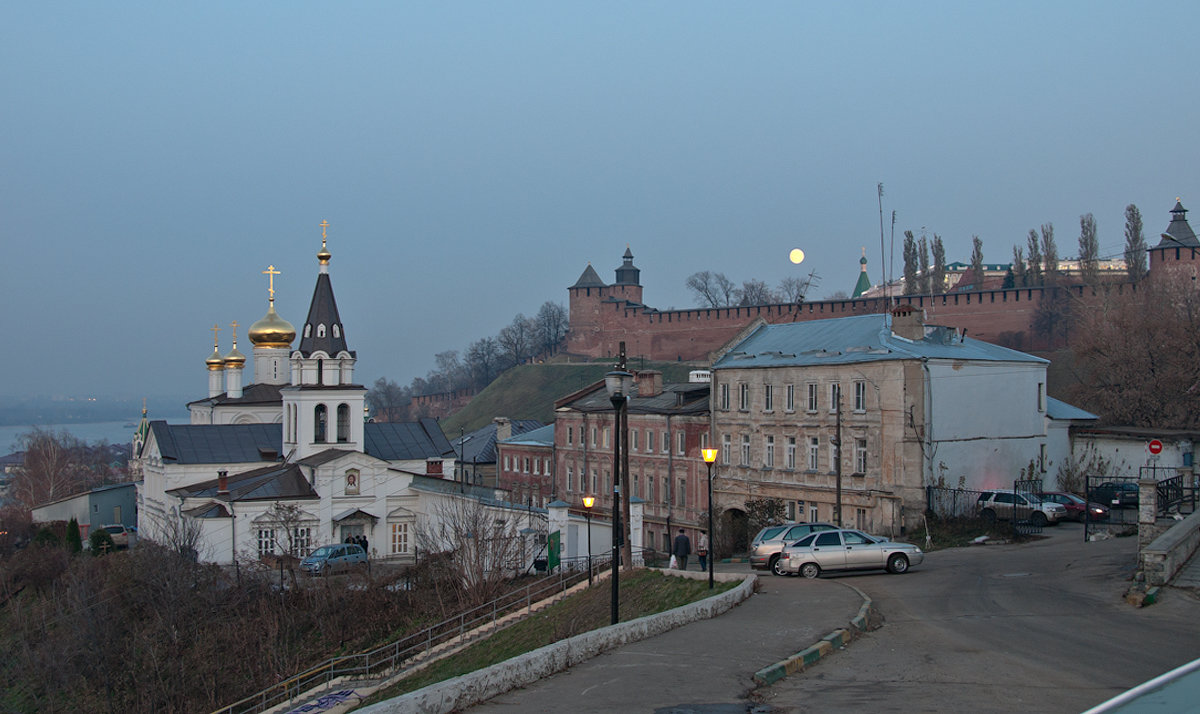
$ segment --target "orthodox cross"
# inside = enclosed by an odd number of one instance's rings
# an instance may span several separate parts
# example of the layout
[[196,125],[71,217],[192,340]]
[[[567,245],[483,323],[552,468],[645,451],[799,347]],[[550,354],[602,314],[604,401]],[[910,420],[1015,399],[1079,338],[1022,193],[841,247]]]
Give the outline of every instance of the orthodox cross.
[[236,328],[239,326],[236,320],[231,323],[233,331],[232,341],[235,348],[236,348],[236,340],[237,342],[236,333]]
[[220,329],[218,325],[214,324],[215,325],[211,328],[214,333],[214,349],[218,348],[218,334]]
[[274,302],[274,296],[273,279],[275,275],[281,275],[280,271],[275,270],[274,266],[270,265],[266,271],[262,271],[262,274],[266,274],[269,275],[269,291],[270,301]]
[[327,239],[326,232],[327,228],[330,224],[327,220],[324,220],[319,224],[322,228],[322,235],[323,247],[324,249]]

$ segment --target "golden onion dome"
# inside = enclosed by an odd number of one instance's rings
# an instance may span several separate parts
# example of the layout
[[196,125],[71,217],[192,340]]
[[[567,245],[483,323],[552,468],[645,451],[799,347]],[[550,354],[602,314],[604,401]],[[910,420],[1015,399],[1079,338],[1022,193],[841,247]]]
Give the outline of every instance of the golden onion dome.
[[246,357],[236,349],[236,342],[234,342],[233,348],[224,358],[224,364],[226,369],[239,369],[243,367],[246,361]]
[[255,347],[272,348],[289,348],[296,337],[296,331],[293,325],[280,317],[276,312],[272,301],[265,316],[250,327],[248,334],[250,340]]
[[320,265],[328,265],[331,258],[331,254],[328,250],[324,241],[321,249],[317,255]]
[[214,346],[214,351],[205,361],[208,370],[213,371],[220,371],[224,369],[224,359],[218,350],[216,346]]

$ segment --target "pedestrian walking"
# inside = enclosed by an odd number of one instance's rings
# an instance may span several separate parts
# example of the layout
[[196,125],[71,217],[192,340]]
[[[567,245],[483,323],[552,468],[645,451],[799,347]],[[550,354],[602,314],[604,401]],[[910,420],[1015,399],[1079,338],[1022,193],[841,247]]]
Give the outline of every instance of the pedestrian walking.
[[690,540],[682,528],[674,540],[672,553],[676,558],[680,569],[686,570],[688,558],[691,552],[691,545]]
[[708,551],[709,547],[708,538],[706,532],[701,531],[698,538],[697,553],[701,572],[706,572],[708,569]]

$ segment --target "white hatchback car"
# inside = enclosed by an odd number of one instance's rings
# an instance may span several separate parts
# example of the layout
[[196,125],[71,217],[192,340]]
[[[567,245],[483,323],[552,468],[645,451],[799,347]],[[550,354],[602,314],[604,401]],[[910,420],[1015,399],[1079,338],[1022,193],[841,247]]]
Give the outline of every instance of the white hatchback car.
[[817,578],[822,572],[836,571],[884,569],[892,573],[903,573],[923,561],[923,552],[916,545],[875,538],[859,530],[842,529],[812,533],[799,541],[784,548],[779,561],[779,570],[786,574],[799,574],[807,578]]

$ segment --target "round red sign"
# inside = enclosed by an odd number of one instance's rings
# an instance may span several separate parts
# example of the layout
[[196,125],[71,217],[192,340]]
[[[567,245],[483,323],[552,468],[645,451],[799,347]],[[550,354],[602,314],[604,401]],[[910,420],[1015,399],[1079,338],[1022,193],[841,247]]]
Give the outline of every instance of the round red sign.
[[1160,453],[1163,449],[1163,445],[1161,441],[1157,439],[1154,439],[1149,442],[1148,447],[1150,453],[1156,455]]

